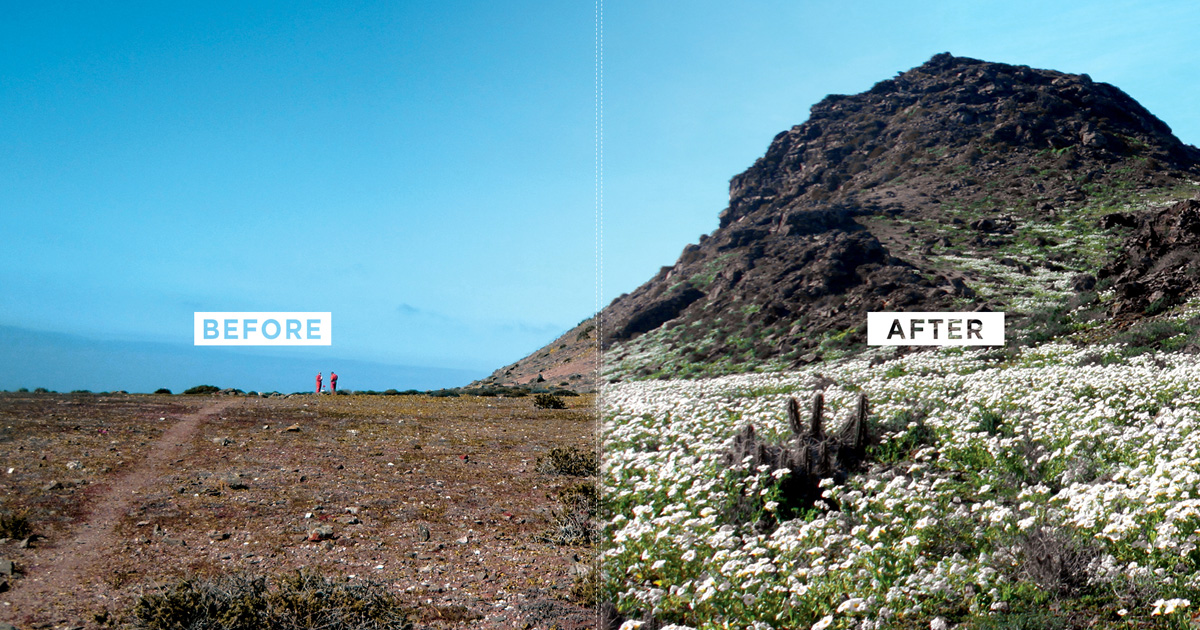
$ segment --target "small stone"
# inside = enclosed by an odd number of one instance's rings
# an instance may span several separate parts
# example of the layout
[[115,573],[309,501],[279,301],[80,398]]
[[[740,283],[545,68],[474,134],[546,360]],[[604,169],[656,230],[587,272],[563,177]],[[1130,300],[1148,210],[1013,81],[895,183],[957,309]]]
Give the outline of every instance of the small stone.
[[186,542],[182,539],[166,537],[162,539],[162,543],[167,545],[174,546],[187,547]]
[[358,518],[352,515],[348,515],[339,517],[335,520],[339,523],[347,525],[351,525],[360,524],[361,522]]
[[426,526],[420,525],[418,529],[418,534],[417,536],[420,541],[425,542],[429,541],[431,536],[430,531]]
[[232,440],[226,437],[218,437],[212,439],[212,442],[218,446],[228,446],[233,444]]
[[592,570],[592,566],[584,563],[575,562],[568,573],[573,577],[584,577],[590,574]]
[[311,542],[315,542],[332,539],[334,536],[334,531],[331,525],[321,525],[309,531],[308,536],[308,540]]
[[63,484],[56,480],[49,482],[46,486],[42,487],[44,491],[51,491],[61,489],[63,488]]
[[298,432],[302,429],[299,424],[293,424],[284,429],[285,432]]
[[66,468],[70,470],[81,470],[84,466],[80,461],[74,460],[70,461],[66,464]]
[[469,543],[469,536],[465,536],[456,540],[457,543],[460,544],[464,545]]
[[5,576],[12,577],[15,569],[14,563],[8,559],[0,559],[0,574]]

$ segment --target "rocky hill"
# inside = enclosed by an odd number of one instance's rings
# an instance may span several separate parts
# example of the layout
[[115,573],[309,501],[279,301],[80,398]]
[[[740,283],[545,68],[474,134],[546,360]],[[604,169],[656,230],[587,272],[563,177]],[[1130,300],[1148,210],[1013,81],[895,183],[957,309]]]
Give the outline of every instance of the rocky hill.
[[854,96],[831,95],[812,107],[809,120],[777,135],[761,158],[731,181],[729,206],[720,212],[720,228],[685,248],[677,261],[634,291],[618,298],[600,313],[605,379],[699,375],[785,367],[838,356],[864,347],[866,312],[876,310],[1005,310],[1009,315],[1009,338],[1016,342],[1094,326],[1116,314],[1120,322],[1155,314],[1184,301],[1200,277],[1200,263],[1174,245],[1195,245],[1196,204],[1163,209],[1200,191],[1200,150],[1179,141],[1167,126],[1121,90],[1086,76],[942,55]]

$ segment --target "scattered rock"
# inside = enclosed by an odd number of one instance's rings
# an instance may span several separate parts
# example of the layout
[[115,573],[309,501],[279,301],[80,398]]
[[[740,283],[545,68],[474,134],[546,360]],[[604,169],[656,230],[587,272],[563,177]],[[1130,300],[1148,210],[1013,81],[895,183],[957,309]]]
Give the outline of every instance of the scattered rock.
[[84,468],[83,464],[79,461],[74,460],[67,462],[66,467],[69,470],[80,470]]
[[45,491],[51,491],[61,489],[65,486],[58,480],[55,480],[50,482],[42,488]]
[[0,559],[0,575],[11,577],[13,576],[15,570],[15,566],[12,560],[8,559]]
[[292,424],[284,429],[285,432],[298,432],[302,429],[299,424]]
[[308,534],[307,541],[314,542],[330,540],[335,537],[333,527],[329,525],[322,525],[310,530]]
[[222,446],[222,447],[231,445],[235,442],[227,437],[218,437],[211,440],[211,441],[218,446]]
[[351,525],[360,524],[361,522],[356,516],[350,515],[345,516],[337,517],[336,522],[347,525]]
[[1076,292],[1090,291],[1096,287],[1096,277],[1090,274],[1082,274],[1076,276],[1072,279],[1071,288]]
[[244,490],[250,488],[240,473],[231,473],[222,477],[222,480],[227,487],[232,490]]
[[426,542],[430,540],[431,534],[429,529],[425,525],[421,525],[418,527],[418,531],[417,538],[422,542]]

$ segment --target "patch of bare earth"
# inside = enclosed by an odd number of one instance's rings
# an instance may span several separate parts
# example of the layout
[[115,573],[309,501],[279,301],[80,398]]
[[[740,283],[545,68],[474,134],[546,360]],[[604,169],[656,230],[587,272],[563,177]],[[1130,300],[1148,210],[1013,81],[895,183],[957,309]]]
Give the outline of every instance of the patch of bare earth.
[[35,532],[46,537],[23,548],[15,540],[0,545],[0,557],[12,559],[22,571],[0,597],[0,619],[25,627],[111,627],[129,623],[131,606],[141,594],[179,580],[242,571],[276,576],[305,566],[328,576],[352,576],[387,584],[412,608],[417,628],[593,628],[596,613],[570,599],[573,575],[591,563],[592,548],[558,546],[538,539],[550,526],[557,492],[581,479],[537,472],[536,462],[556,446],[595,447],[595,417],[592,397],[568,398],[568,410],[536,410],[531,398],[391,396],[300,396],[276,399],[173,396],[65,396],[0,394],[0,455],[3,459],[4,512],[28,511]]

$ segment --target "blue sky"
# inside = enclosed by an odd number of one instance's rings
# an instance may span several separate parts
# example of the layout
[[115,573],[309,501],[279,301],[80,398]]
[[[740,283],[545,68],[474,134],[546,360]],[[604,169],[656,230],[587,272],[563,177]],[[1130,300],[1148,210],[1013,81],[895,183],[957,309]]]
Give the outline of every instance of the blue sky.
[[[859,2],[850,7],[808,2],[606,2],[603,8],[603,271],[596,286],[595,4],[549,2],[359,2],[59,3],[5,3],[0,40],[0,328],[0,387],[136,389],[165,373],[148,359],[123,361],[121,348],[171,347],[178,357],[201,358],[218,382],[243,356],[230,350],[190,347],[192,311],[332,311],[334,346],[273,353],[287,360],[261,383],[220,383],[244,388],[303,389],[315,371],[340,361],[446,369],[447,379],[481,376],[536,349],[674,261],[683,247],[716,227],[730,177],[752,164],[776,133],[805,120],[810,106],[828,93],[857,93],[940,52],[1083,73],[1122,88],[1170,125],[1185,142],[1200,143],[1200,124],[1193,115],[1200,59],[1194,43],[1200,9],[1188,2]],[[33,360],[12,330],[46,333],[37,338],[58,349]],[[360,375],[358,387],[405,386]],[[120,370],[98,371],[94,357],[102,355]]]

